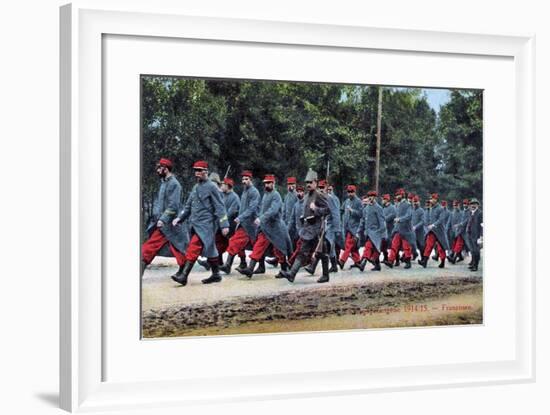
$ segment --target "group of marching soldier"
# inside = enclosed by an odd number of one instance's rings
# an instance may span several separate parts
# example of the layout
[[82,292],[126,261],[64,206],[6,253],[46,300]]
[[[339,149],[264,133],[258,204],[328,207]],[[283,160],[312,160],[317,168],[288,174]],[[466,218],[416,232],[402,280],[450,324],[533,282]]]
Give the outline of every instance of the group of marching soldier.
[[[440,202],[437,192],[430,195],[422,209],[419,196],[398,188],[393,198],[388,194],[382,195],[380,205],[376,191],[370,191],[359,199],[355,185],[346,185],[347,198],[342,204],[327,180],[319,180],[316,172],[309,170],[305,178],[305,186],[298,185],[295,177],[287,177],[287,193],[284,200],[275,188],[276,178],[270,173],[263,177],[263,196],[255,186],[253,172],[247,169],[241,173],[242,193],[240,197],[233,191],[234,181],[228,177],[221,180],[216,173],[209,174],[207,162],[201,160],[192,164],[196,181],[182,208],[181,203],[181,186],[172,171],[174,166],[170,160],[163,158],[157,163],[157,173],[162,181],[153,209],[153,217],[147,228],[148,238],[142,246],[142,271],[163,248],[167,247],[178,262],[179,270],[170,278],[184,286],[196,261],[211,272],[211,276],[201,281],[206,284],[222,281],[221,273],[231,274],[236,255],[241,260],[235,271],[250,278],[255,274],[265,273],[265,263],[280,267],[280,272],[275,276],[293,282],[301,266],[310,274],[315,274],[317,265],[321,262],[322,274],[317,283],[329,282],[329,274],[344,268],[349,257],[354,262],[350,267],[363,271],[369,262],[373,271],[381,271],[381,263],[391,268],[404,264],[405,269],[411,268],[411,262],[419,256],[418,264],[425,268],[433,251],[432,259],[439,260],[439,268],[445,268],[446,259],[453,264],[464,260],[465,253],[471,253],[469,268],[473,271],[478,271],[483,228],[482,213],[478,199],[454,200],[450,211],[445,200]],[[251,250],[247,260],[245,252]]]

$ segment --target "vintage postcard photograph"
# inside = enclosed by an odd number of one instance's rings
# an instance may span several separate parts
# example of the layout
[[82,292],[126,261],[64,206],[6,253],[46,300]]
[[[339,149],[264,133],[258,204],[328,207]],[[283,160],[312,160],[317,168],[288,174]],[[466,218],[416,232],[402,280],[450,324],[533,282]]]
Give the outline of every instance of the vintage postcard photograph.
[[141,330],[143,339],[177,337],[467,325],[483,323],[483,90],[469,89],[228,79],[211,79],[141,75],[141,241]]

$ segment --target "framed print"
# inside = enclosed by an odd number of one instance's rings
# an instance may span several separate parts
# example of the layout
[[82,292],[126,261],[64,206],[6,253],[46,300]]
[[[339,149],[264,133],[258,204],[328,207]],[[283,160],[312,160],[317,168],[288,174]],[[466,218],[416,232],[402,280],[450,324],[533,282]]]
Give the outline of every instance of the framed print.
[[[534,375],[533,216],[533,39],[528,36],[483,35],[198,17],[78,3],[61,8],[61,74],[62,212],[61,395],[63,408],[71,411],[173,406],[193,403],[308,396],[532,380]],[[503,209],[502,192],[512,201]],[[383,211],[395,208],[395,219]],[[294,209],[304,199],[303,213]],[[501,262],[502,252],[514,252]]]

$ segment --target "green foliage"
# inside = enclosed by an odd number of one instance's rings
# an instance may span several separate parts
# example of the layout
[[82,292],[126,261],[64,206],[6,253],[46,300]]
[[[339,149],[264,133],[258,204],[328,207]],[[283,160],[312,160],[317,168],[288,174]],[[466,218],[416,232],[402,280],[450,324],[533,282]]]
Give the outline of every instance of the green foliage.
[[[222,176],[230,165],[230,175],[237,180],[240,170],[252,169],[258,179],[265,173],[274,173],[282,184],[287,176],[293,175],[302,181],[308,168],[314,168],[323,179],[330,164],[330,180],[341,197],[345,184],[356,183],[361,194],[374,184],[376,140],[376,124],[378,109],[378,86],[324,84],[287,82],[229,81],[147,76],[142,78],[142,199],[145,217],[150,211],[151,203],[158,186],[154,163],[161,157],[171,158],[175,163],[175,171],[184,188],[184,196],[190,190],[194,182],[191,166],[196,159],[207,159],[212,171],[217,171]],[[482,96],[480,91],[453,91],[449,102],[441,108],[439,115],[432,109],[419,88],[383,88],[382,139],[380,163],[380,191],[391,192],[400,186],[423,196],[434,190],[449,198],[481,196],[482,126]]]

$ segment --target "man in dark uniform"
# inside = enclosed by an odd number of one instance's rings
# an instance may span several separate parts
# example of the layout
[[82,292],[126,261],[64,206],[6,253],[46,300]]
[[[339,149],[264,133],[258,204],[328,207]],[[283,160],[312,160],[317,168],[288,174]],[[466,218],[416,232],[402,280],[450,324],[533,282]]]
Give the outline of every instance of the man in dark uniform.
[[363,207],[361,201],[356,194],[356,186],[349,184],[347,188],[348,197],[343,204],[344,213],[343,220],[343,226],[345,234],[345,246],[338,263],[342,270],[349,256],[351,255],[354,264],[350,267],[358,267],[361,259],[358,249],[358,242],[356,238],[362,214]]
[[422,258],[417,262],[425,268],[427,264],[430,254],[435,245],[437,249],[440,260],[439,268],[444,268],[445,265],[446,253],[445,253],[449,246],[445,230],[445,221],[448,219],[444,216],[443,209],[438,202],[439,196],[437,193],[432,193],[430,201],[431,207],[429,215],[429,221],[426,223],[427,227],[427,231],[424,250]]
[[[329,257],[331,264],[330,272],[338,272],[336,254],[336,246],[341,236],[340,230],[341,228],[339,202],[334,194],[328,194],[327,188],[328,184],[326,180],[321,179],[318,184],[318,188],[320,192],[327,196],[327,200],[330,211],[326,218],[324,237],[329,248]],[[312,261],[310,265],[304,268],[306,271],[313,275],[315,272],[316,267],[320,259],[316,257]]]
[[302,218],[304,210],[304,188],[301,184],[296,187],[297,199],[292,211],[293,219],[290,225],[290,227],[294,229],[293,234],[298,236],[294,243],[294,250],[292,254],[288,260],[289,265],[292,265],[294,261],[300,250],[301,245],[302,241],[299,237],[299,232],[302,226],[301,218]]
[[221,230],[221,234],[226,237],[229,232],[229,225],[221,194],[217,186],[208,179],[208,162],[200,160],[194,163],[193,168],[197,182],[194,186],[180,214],[172,222],[173,226],[177,226],[180,222],[189,221],[189,230],[192,236],[186,252],[186,261],[181,273],[172,276],[173,280],[184,286],[187,284],[188,276],[195,262],[201,255],[207,257],[212,271],[211,277],[201,280],[205,284],[220,282],[222,278],[219,273],[218,252],[216,248],[214,235],[218,226]]
[[258,228],[258,235],[253,247],[253,251],[250,255],[250,261],[247,268],[243,269],[237,269],[238,272],[250,278],[253,274],[256,263],[262,259],[269,247],[272,247],[273,253],[277,258],[282,270],[288,270],[287,266],[286,257],[289,256],[292,250],[292,246],[288,232],[282,216],[283,204],[282,199],[279,193],[275,188],[275,176],[272,174],[266,174],[263,180],[264,186],[264,193],[262,198],[260,214],[255,223]]
[[394,220],[394,225],[393,234],[387,260],[383,263],[392,269],[393,264],[399,254],[401,248],[403,251],[403,259],[405,263],[405,269],[411,268],[412,249],[415,245],[415,235],[413,232],[411,223],[412,217],[412,207],[406,199],[405,201],[405,193],[404,189],[398,189],[395,194],[396,202],[396,216]]
[[179,267],[179,273],[182,269],[185,262],[185,251],[189,241],[187,233],[184,229],[172,227],[172,221],[176,216],[180,209],[181,205],[181,185],[172,172],[173,166],[172,162],[165,158],[161,158],[157,165],[157,173],[160,178],[161,182],[158,194],[153,207],[153,215],[146,230],[149,235],[149,239],[143,243],[142,250],[142,271],[167,244],[170,251],[175,258]]
[[[413,205],[412,222],[413,232],[415,233],[416,243],[419,251],[423,252],[425,236],[425,222],[424,224],[425,213],[424,209],[420,205],[420,197],[417,195],[413,195]],[[413,261],[419,255],[416,251],[413,254]]]
[[243,254],[248,245],[253,245],[256,240],[257,232],[257,228],[255,221],[259,213],[260,207],[260,196],[259,192],[253,183],[253,175],[250,170],[246,170],[241,173],[241,178],[244,189],[241,196],[239,212],[237,217],[233,221],[236,225],[235,233],[229,240],[229,244],[226,252],[228,254],[225,264],[220,267],[220,270],[227,274],[230,274],[233,261],[235,256]]
[[[469,255],[471,252],[470,246],[470,242],[466,235],[466,227],[468,220],[470,212],[470,203],[469,199],[464,199],[462,207],[462,222],[460,227],[462,236],[464,240],[464,252]],[[455,262],[459,262],[462,260],[459,256]]]
[[377,192],[372,190],[367,193],[366,206],[363,210],[363,215],[360,222],[359,229],[357,237],[360,238],[362,233],[366,241],[364,247],[362,258],[359,268],[363,272],[368,260],[375,266],[371,269],[376,272],[381,270],[379,257],[381,249],[382,241],[387,238],[386,224],[382,208],[376,201]]
[[387,250],[391,242],[391,237],[393,233],[394,224],[394,220],[396,216],[396,211],[395,207],[391,202],[391,196],[388,194],[384,194],[382,197],[382,202],[383,212],[385,219],[386,223],[387,237],[382,243],[382,248],[381,246],[383,257],[382,262],[386,261],[388,257]]
[[470,245],[472,260],[470,267],[470,271],[477,271],[480,260],[480,247],[482,243],[483,231],[483,218],[481,209],[479,207],[479,201],[475,198],[470,199],[470,215],[466,227],[466,234]]
[[327,197],[316,189],[318,181],[316,172],[310,169],[305,178],[307,191],[304,197],[304,213],[302,219],[302,227],[299,232],[301,243],[300,250],[293,263],[290,271],[281,271],[278,277],[285,278],[292,283],[300,267],[308,261],[312,254],[320,258],[322,266],[322,276],[316,281],[319,283],[324,283],[329,281],[329,261],[327,253],[328,250],[322,234],[325,223],[325,216],[329,214],[330,210],[328,204]]

